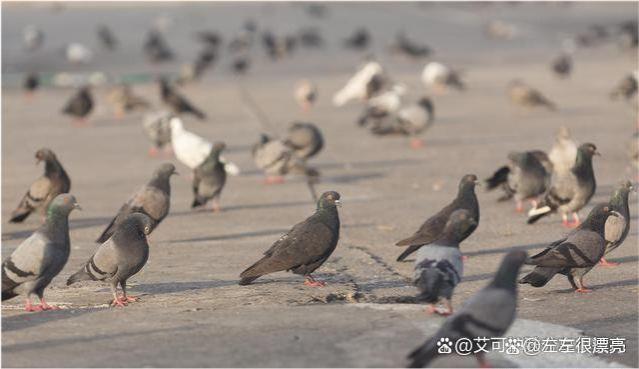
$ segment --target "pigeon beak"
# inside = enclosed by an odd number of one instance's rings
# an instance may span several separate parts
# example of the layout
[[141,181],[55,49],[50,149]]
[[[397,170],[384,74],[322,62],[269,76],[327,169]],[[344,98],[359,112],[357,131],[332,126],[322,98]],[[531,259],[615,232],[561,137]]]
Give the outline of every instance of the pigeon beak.
[[334,202],[337,207],[342,207],[342,202],[339,200],[335,200]]
[[79,203],[74,203],[73,206],[73,208],[78,210],[82,210],[82,208]]

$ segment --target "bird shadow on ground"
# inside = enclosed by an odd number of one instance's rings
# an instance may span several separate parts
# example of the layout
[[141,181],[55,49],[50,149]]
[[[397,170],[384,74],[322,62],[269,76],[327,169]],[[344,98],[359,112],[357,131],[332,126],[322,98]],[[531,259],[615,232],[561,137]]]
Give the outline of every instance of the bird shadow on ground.
[[363,180],[367,180],[377,178],[383,178],[386,176],[382,173],[376,172],[367,172],[369,173],[364,173],[348,175],[342,175],[334,176],[322,177],[320,183],[354,183]]
[[32,313],[27,313],[11,316],[2,316],[2,333],[7,332],[30,328],[46,323],[78,317],[85,314],[97,311],[102,309],[63,309],[59,310],[55,310]]
[[[635,286],[639,283],[639,279],[635,278],[634,279],[630,279],[615,281],[597,285],[591,285],[593,286],[588,285],[588,287],[594,291],[591,293],[596,293],[596,291],[606,288],[622,287],[627,286]],[[575,289],[574,291],[571,287],[570,289],[565,289],[553,291],[554,292],[560,294],[575,293]]]
[[206,281],[173,282],[147,283],[139,284],[131,288],[131,292],[140,293],[155,295],[162,294],[168,294],[196,290],[212,289],[214,288],[225,287],[237,284],[239,280],[208,280]]
[[395,288],[408,287],[412,286],[411,282],[406,280],[389,280],[385,281],[379,281],[357,282],[358,288],[364,292],[368,292],[377,289]]
[[420,165],[424,163],[424,161],[419,159],[392,159],[390,160],[362,161],[337,162],[319,163],[314,166],[320,169],[363,169],[368,168],[372,169],[390,167],[417,165]]
[[548,244],[546,243],[534,243],[536,244],[519,245],[506,247],[502,248],[489,249],[467,252],[465,252],[464,255],[470,257],[474,256],[495,254],[502,253],[506,253],[512,250],[527,250],[545,248]]
[[[113,340],[122,336],[123,332],[116,332],[118,333],[106,334],[95,334],[88,336],[77,336],[59,339],[53,339],[37,341],[32,341],[10,345],[3,346],[2,349],[3,354],[6,353],[18,352],[27,350],[31,350],[35,348],[48,348],[52,347],[77,344],[78,343],[86,343],[98,341]],[[147,336],[154,333],[165,332],[188,331],[197,328],[197,326],[186,326],[182,327],[178,327],[162,328],[131,332],[126,333],[127,336]]]
[[595,330],[601,327],[605,327],[612,323],[628,323],[637,324],[637,317],[636,313],[632,313],[619,316],[612,316],[605,318],[599,318],[591,320],[580,322],[575,325],[578,327],[588,327],[587,330]]

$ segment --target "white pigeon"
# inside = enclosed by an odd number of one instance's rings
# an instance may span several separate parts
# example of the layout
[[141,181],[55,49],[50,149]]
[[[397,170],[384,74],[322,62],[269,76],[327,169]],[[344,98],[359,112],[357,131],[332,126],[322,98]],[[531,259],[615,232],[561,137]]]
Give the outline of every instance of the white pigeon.
[[[185,129],[181,120],[174,116],[170,121],[171,131],[171,141],[176,158],[186,166],[193,170],[203,163],[210,154],[213,144],[201,137]],[[224,163],[226,172],[231,175],[238,175],[241,169],[233,163],[227,161],[221,156],[220,161]]]
[[93,52],[86,46],[79,43],[71,43],[66,46],[65,51],[65,55],[68,62],[75,64],[85,64],[90,62],[93,58]]
[[29,25],[24,28],[23,33],[23,41],[27,50],[32,51],[37,49],[41,47],[44,41],[44,33],[41,29],[34,25]]
[[373,81],[374,78],[383,78],[383,68],[379,63],[371,61],[365,64],[346,84],[346,85],[333,96],[333,105],[340,107],[352,100],[367,100],[370,96],[369,84]]
[[462,81],[456,71],[446,65],[436,62],[429,62],[424,68],[422,72],[421,79],[424,85],[428,87],[436,87],[441,89],[451,87],[461,90],[464,88]]
[[548,155],[549,159],[553,165],[554,172],[558,174],[566,173],[574,166],[577,154],[577,150],[578,144],[571,136],[570,130],[566,126],[561,126],[558,131],[556,137],[555,142]]

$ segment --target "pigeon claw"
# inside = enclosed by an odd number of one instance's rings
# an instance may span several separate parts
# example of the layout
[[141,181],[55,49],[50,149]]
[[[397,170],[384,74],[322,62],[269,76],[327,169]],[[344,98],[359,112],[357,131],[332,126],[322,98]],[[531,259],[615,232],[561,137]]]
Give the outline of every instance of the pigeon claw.
[[269,185],[276,184],[280,184],[284,183],[284,177],[280,176],[269,176],[265,178],[264,183],[265,184]]
[[119,298],[116,298],[111,302],[111,306],[116,307],[123,307],[127,306],[127,301],[123,299]]
[[424,147],[425,145],[424,141],[421,139],[415,138],[411,140],[410,143],[411,148],[416,149],[420,149]]
[[39,305],[34,305],[36,306],[29,304],[26,305],[24,310],[28,312],[36,312],[43,311],[43,308]]
[[599,262],[599,265],[603,267],[616,267],[620,265],[620,263],[614,262],[610,262],[606,260],[603,256]]
[[121,299],[128,303],[129,302],[136,302],[140,300],[138,297],[134,296],[123,296]]
[[580,288],[579,288],[575,290],[575,292],[582,293],[588,293],[592,292],[592,290],[584,287]]

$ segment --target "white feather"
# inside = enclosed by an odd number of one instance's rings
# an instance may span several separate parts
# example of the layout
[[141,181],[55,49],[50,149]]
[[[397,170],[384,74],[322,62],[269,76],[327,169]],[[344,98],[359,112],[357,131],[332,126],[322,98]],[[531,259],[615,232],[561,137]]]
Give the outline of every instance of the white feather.
[[338,107],[343,105],[352,100],[358,99],[362,100],[366,98],[366,86],[375,76],[383,73],[383,69],[379,63],[375,62],[368,62],[347,82],[345,86],[334,95],[333,100],[333,104]]

